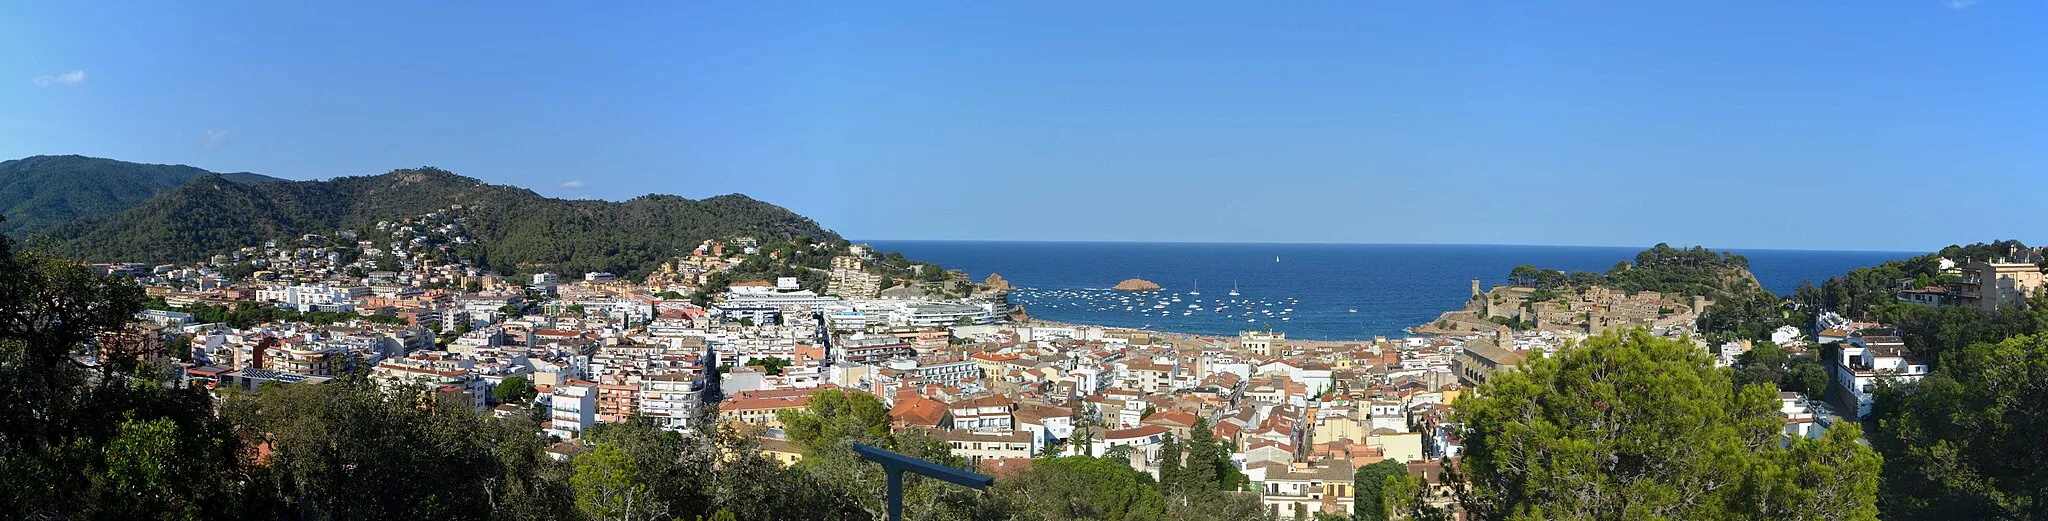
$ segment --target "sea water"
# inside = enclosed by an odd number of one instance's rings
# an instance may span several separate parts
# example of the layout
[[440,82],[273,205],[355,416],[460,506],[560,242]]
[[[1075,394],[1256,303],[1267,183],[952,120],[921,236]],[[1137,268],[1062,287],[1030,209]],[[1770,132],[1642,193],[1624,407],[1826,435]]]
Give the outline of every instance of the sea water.
[[[1018,289],[1010,297],[1036,319],[1202,334],[1233,335],[1242,330],[1271,328],[1295,338],[1341,340],[1404,335],[1404,329],[1434,320],[1442,312],[1459,308],[1470,295],[1471,279],[1481,279],[1483,288],[1504,283],[1512,266],[1526,264],[1553,269],[1604,272],[1620,261],[1632,259],[1642,248],[1614,247],[1471,245],[1162,243],[944,241],[883,241],[864,241],[882,251],[900,251],[907,257],[965,271],[978,282],[994,272]],[[1729,250],[1749,258],[1751,270],[1768,290],[1788,295],[1802,279],[1818,282],[1849,270],[1915,255],[1899,252],[1769,250]],[[1162,285],[1162,291],[1132,294],[1107,289],[1128,278],[1141,278]]]

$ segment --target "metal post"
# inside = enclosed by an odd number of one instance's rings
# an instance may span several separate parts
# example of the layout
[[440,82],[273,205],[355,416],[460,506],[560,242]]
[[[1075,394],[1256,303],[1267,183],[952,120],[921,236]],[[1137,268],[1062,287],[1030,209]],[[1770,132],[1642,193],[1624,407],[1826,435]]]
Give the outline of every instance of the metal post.
[[902,521],[902,470],[895,468],[886,469],[887,479],[886,499],[887,503],[887,513],[889,521]]
[[861,444],[856,443],[851,447],[859,455],[882,466],[887,476],[886,498],[888,519],[892,521],[902,521],[902,472],[908,471],[978,490],[991,486],[994,481],[991,477],[938,464]]

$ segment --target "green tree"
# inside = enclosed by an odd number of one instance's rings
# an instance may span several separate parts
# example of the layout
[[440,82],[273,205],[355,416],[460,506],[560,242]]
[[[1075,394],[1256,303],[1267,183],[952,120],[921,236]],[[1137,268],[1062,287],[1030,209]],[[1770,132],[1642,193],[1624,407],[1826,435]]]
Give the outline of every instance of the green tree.
[[[168,380],[169,372],[142,362],[148,345],[105,336],[124,329],[145,302],[141,290],[133,281],[101,276],[79,264],[38,251],[15,252],[11,241],[0,236],[0,484],[0,510],[17,519],[236,517],[244,491],[245,468],[232,456],[242,447],[228,425],[212,415],[212,400],[200,389],[181,388]],[[80,363],[80,359],[97,359],[98,365]]]
[[[181,496],[189,490],[187,483],[216,482],[219,478],[196,473],[213,470],[179,460],[196,454],[187,445],[194,443],[215,443],[207,439],[188,439],[182,436],[176,423],[165,417],[149,421],[124,421],[102,451],[104,473],[98,488],[142,505],[158,505],[162,508],[149,513],[160,519],[197,519],[203,514],[199,507]],[[202,448],[197,454],[207,454]]]
[[1190,438],[1186,446],[1187,460],[1185,467],[1188,486],[1198,490],[1236,490],[1249,483],[1248,479],[1230,460],[1231,448],[1226,447],[1216,439],[1206,418],[1198,418],[1191,430]]
[[1388,519],[1405,519],[1417,521],[1452,521],[1454,518],[1448,510],[1432,502],[1430,484],[1421,476],[1404,475],[1386,477],[1381,487],[1379,503],[1383,509],[1381,515]]
[[779,411],[777,415],[786,433],[792,441],[805,446],[824,446],[847,440],[862,441],[880,440],[887,437],[889,418],[886,406],[871,395],[835,389],[814,392],[804,409]]
[[[1768,385],[1734,386],[1728,372],[1714,368],[1708,356],[1687,342],[1656,338],[1642,330],[1598,335],[1551,358],[1534,357],[1522,371],[1498,375],[1456,404],[1456,416],[1468,427],[1460,470],[1470,487],[1462,507],[1476,519],[1542,518],[1569,519],[1675,518],[1875,519],[1877,454],[1837,435],[1800,451],[1782,447],[1776,399]],[[1870,463],[1837,468],[1824,466],[1843,459]]]
[[1869,442],[1885,455],[1883,503],[1887,517],[1902,519],[2040,519],[2048,501],[2048,446],[2041,437],[2048,429],[2048,335],[2022,335],[1995,342],[1976,343],[1944,356],[1934,373],[1914,384],[1881,386],[1872,415],[1875,421]]
[[[804,457],[795,467],[817,481],[830,484],[837,493],[856,498],[860,507],[872,515],[881,515],[884,511],[882,500],[885,477],[879,466],[860,458],[851,448],[853,443],[861,443],[947,466],[969,469],[968,461],[951,453],[950,444],[930,437],[924,431],[913,429],[891,432],[887,408],[874,396],[864,393],[833,389],[814,392],[804,409],[779,411],[778,416],[789,439],[803,449]],[[971,517],[982,507],[977,493],[943,482],[918,476],[906,476],[904,486],[906,518],[945,519]]]
[[1131,468],[1125,461],[1079,455],[1037,460],[1029,471],[1018,478],[998,481],[996,491],[1012,519],[1034,521],[1073,520],[1136,521],[1165,519],[1166,500],[1147,475]]
[[758,357],[747,360],[746,365],[762,367],[765,373],[769,375],[778,375],[782,374],[783,369],[793,364],[791,360],[785,358],[775,357]]
[[1757,342],[1752,345],[1751,350],[1736,357],[1734,367],[1734,384],[1739,387],[1755,384],[1779,385],[1786,377],[1786,366],[1791,359],[1780,346],[1771,342]]
[[634,461],[618,447],[610,444],[599,443],[575,458],[575,469],[571,481],[577,500],[578,509],[586,518],[597,521],[641,519],[649,519],[660,513],[650,510],[649,486],[642,481]]
[[1182,442],[1174,438],[1170,432],[1164,436],[1160,450],[1160,468],[1158,481],[1162,489],[1172,492],[1179,489],[1184,484],[1185,478],[1182,459],[1184,451]]
[[1355,519],[1359,521],[1386,521],[1388,511],[1382,500],[1382,491],[1387,485],[1389,479],[1406,479],[1408,475],[1406,465],[1398,461],[1385,460],[1356,469],[1354,478]]
[[506,404],[529,404],[537,395],[537,390],[527,378],[522,376],[512,376],[504,379],[491,391],[495,403]]
[[[262,487],[277,494],[274,517],[290,512],[315,511],[330,519],[477,518],[500,508],[515,510],[502,499],[519,497],[538,502],[565,495],[558,492],[567,482],[529,479],[523,474],[508,474],[507,467],[543,469],[543,442],[526,423],[480,415],[466,402],[437,400],[428,389],[386,389],[359,376],[349,376],[321,385],[270,385],[255,394],[231,393],[226,407],[234,421],[248,432],[261,434],[273,447],[265,464]],[[549,511],[543,504],[517,507],[540,512]]]
[[1759,287],[1752,286],[1745,290],[1721,292],[1716,301],[1701,312],[1698,321],[1700,331],[1717,340],[1728,339],[1740,339],[1759,340],[1768,338],[1772,331],[1786,324],[1783,308],[1783,299],[1772,293]]

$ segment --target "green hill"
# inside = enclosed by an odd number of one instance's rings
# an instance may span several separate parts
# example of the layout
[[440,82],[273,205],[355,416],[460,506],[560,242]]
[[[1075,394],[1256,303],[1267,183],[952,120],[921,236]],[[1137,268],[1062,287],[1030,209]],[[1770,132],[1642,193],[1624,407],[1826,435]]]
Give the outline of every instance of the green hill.
[[1760,290],[1760,285],[1748,268],[1748,260],[1741,255],[1698,247],[1676,248],[1660,243],[1637,254],[1632,261],[1621,261],[1603,274],[1580,271],[1566,272],[1527,265],[1516,266],[1510,271],[1510,284],[1533,287],[1542,290],[1576,290],[1594,286],[1603,286],[1628,292],[1653,291],[1667,294],[1704,296],[1717,300]]
[[202,175],[125,210],[49,228],[61,254],[91,261],[173,262],[203,260],[211,255],[273,239],[345,229],[367,230],[380,221],[412,217],[460,206],[469,234],[479,241],[465,255],[501,272],[533,271],[643,273],[662,261],[707,240],[748,235],[762,240],[802,238],[838,241],[838,235],[791,211],[737,194],[694,200],[668,195],[649,195],[622,202],[552,199],[522,188],[488,184],[429,166],[372,176],[342,177],[329,180],[242,183],[217,175]]
[[[144,164],[72,155],[58,156],[36,156],[0,162],[0,214],[6,218],[0,225],[0,234],[19,237],[35,234],[78,219],[104,216],[133,207],[154,196],[213,173],[189,166]],[[280,179],[249,173],[221,174],[225,180],[241,183],[272,182]]]

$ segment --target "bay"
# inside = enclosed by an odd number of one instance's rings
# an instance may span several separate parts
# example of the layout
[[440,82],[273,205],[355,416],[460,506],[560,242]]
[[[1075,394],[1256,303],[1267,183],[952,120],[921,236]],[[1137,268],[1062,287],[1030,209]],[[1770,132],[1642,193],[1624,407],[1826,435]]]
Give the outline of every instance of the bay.
[[[1340,340],[1405,335],[1404,328],[1432,321],[1439,313],[1459,307],[1470,294],[1470,280],[1480,279],[1485,287],[1505,282],[1510,269],[1522,263],[1546,268],[1603,272],[1643,249],[1626,247],[1487,245],[908,241],[864,241],[882,251],[898,251],[911,258],[965,271],[977,281],[995,272],[1019,289],[1011,297],[1037,319],[1198,334],[1233,335],[1242,330],[1269,327],[1295,338]],[[1821,281],[1852,269],[1918,255],[1906,252],[1732,249],[1750,260],[1751,270],[1768,290],[1788,295],[1801,280]],[[1156,294],[1138,295],[1109,291],[1110,286],[1129,278],[1143,278],[1165,287]]]

